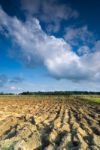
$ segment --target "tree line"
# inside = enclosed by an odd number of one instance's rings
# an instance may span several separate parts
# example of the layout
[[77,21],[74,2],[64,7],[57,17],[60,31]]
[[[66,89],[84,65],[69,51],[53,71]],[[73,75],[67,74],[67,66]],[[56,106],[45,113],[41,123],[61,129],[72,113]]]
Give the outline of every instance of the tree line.
[[5,93],[1,92],[0,95],[100,95],[100,92],[88,91],[53,91],[43,92],[39,91],[37,92],[33,92],[25,91],[27,92],[18,93],[20,94],[9,93]]
[[40,91],[36,92],[30,92],[26,91],[28,92],[23,92],[18,95],[100,95],[100,92],[96,92],[86,91],[57,91],[43,92]]

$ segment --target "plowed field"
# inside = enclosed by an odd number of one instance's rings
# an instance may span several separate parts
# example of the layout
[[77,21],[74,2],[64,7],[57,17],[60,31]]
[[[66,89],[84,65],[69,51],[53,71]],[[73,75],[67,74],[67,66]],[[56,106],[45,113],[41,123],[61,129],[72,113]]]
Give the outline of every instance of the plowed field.
[[92,103],[78,99],[79,98],[56,96],[1,96],[0,99],[0,150],[100,150],[100,105],[95,103]]

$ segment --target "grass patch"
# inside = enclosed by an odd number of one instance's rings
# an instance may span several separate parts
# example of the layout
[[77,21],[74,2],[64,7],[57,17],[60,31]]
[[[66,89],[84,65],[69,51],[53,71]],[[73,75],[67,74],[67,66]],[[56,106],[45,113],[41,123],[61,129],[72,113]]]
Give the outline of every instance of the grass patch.
[[13,142],[9,147],[5,147],[1,149],[3,150],[14,150],[14,145],[15,147],[16,142]]
[[100,96],[94,95],[83,95],[78,97],[82,98],[84,100],[89,100],[87,101],[94,102],[100,104]]

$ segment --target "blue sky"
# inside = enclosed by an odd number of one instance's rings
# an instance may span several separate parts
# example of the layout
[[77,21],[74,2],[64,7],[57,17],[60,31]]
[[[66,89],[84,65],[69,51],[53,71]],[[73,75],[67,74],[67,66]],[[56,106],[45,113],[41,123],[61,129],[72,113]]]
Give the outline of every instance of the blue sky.
[[24,91],[47,91],[72,90],[95,91],[100,91],[100,26],[100,21],[99,17],[100,11],[100,2],[97,0],[89,1],[91,0],[80,1],[82,0],[62,0],[64,1],[58,0],[22,0],[18,1],[8,0],[0,0],[0,92],[11,92],[18,93]]

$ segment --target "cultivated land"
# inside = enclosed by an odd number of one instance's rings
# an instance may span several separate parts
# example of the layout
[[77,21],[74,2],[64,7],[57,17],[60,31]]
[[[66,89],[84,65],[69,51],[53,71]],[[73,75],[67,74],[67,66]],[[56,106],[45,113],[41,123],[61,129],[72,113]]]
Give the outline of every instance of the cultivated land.
[[100,101],[100,97],[94,96],[87,96],[89,97],[83,96],[69,96],[71,97],[65,96],[0,96],[0,150],[56,150],[100,150],[100,104],[95,103]]

